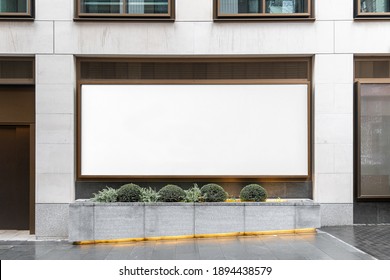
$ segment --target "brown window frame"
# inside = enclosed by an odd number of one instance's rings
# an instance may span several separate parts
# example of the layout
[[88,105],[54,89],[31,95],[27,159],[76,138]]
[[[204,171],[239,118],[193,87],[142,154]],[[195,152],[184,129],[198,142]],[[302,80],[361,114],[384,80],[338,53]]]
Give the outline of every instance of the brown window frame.
[[33,57],[6,57],[0,56],[0,62],[4,61],[17,62],[24,62],[31,63],[32,67],[32,77],[26,78],[28,77],[22,78],[1,78],[1,72],[0,75],[0,85],[34,85],[35,83],[35,58]]
[[[30,211],[29,224],[29,228],[30,234],[35,234],[35,192],[36,188],[35,183],[35,175],[36,167],[35,165],[36,151],[35,147],[36,145],[35,141],[36,137],[35,119],[28,119],[28,118],[24,111],[17,114],[23,117],[22,119],[12,120],[13,119],[4,120],[0,120],[0,125],[19,125],[28,126],[30,131],[30,158],[29,171],[30,175],[29,182],[29,188],[30,192],[29,199],[29,207]],[[8,57],[0,56],[0,61],[23,61],[31,63],[33,77],[31,78],[19,79],[21,78],[6,78],[0,79],[0,89],[8,89],[14,92],[18,92],[21,88],[23,92],[24,91],[30,91],[30,93],[35,95],[35,57]],[[21,101],[26,98],[21,97]],[[11,117],[14,118],[15,116]]]
[[[153,21],[151,20],[166,21],[173,21],[175,17],[175,0],[168,0],[168,14],[131,14],[123,13],[119,14],[101,13],[81,13],[81,0],[74,0],[75,6],[75,15],[74,20],[139,20],[146,20]],[[126,0],[122,0],[125,7],[126,5]]]
[[390,17],[390,12],[379,13],[377,12],[371,12],[367,13],[365,12],[361,12],[361,0],[354,0],[354,8],[355,12],[354,17],[357,19],[361,18],[380,19],[389,19]]
[[389,68],[390,66],[390,57],[374,56],[354,56],[354,94],[353,117],[354,121],[353,128],[354,129],[353,136],[353,165],[354,197],[357,202],[379,202],[383,201],[387,202],[390,201],[390,196],[370,195],[362,195],[361,188],[361,137],[361,85],[368,84],[390,84],[390,69],[388,69],[388,77],[384,77],[383,73],[382,73],[372,65],[373,69],[368,73],[361,70],[361,66],[357,63],[366,62],[374,63],[377,62],[389,62]]
[[[185,182],[195,180],[205,182],[211,181],[216,182],[246,182],[250,181],[267,182],[312,182],[313,162],[313,131],[312,86],[312,57],[278,58],[249,58],[233,57],[229,58],[207,57],[201,57],[195,58],[191,57],[173,58],[168,57],[162,58],[96,58],[78,57],[76,63],[77,80],[76,95],[76,106],[77,110],[76,125],[76,175],[77,181],[89,181],[98,182],[102,181],[119,182],[131,181],[138,182],[159,182],[164,181]],[[110,175],[82,175],[81,156],[81,143],[82,139],[81,118],[81,87],[88,84],[144,84],[148,85],[153,84],[308,84],[308,102],[307,106],[308,120],[308,175],[298,176],[255,176],[222,176],[216,175],[212,176],[162,176]],[[306,79],[210,79],[192,80],[166,79],[162,80],[158,79],[90,79],[83,79],[81,76],[81,64],[84,62],[176,62],[212,62],[251,62],[255,61],[266,62],[293,62],[297,61],[307,63],[308,71]]]
[[4,13],[0,12],[0,20],[14,20],[21,19],[28,20],[32,20],[34,19],[35,1],[33,0],[27,0],[28,2],[28,11],[25,13]]
[[354,167],[354,175],[355,195],[356,199],[360,202],[369,201],[390,201],[390,195],[363,195],[361,189],[361,126],[361,86],[364,85],[371,84],[375,85],[382,84],[390,84],[390,79],[384,79],[360,79],[355,82],[355,94],[354,108],[355,106],[354,115]]
[[220,0],[214,0],[214,21],[223,20],[314,20],[314,0],[306,0],[308,7],[308,13],[279,14],[275,14],[265,13],[265,4],[266,0],[261,0],[263,5],[262,9],[263,13],[235,14],[220,14],[219,12]]

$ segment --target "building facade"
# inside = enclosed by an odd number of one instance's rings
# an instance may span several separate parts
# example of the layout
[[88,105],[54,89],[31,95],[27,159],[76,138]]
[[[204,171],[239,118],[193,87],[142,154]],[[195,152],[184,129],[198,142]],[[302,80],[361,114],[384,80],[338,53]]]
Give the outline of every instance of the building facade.
[[[125,182],[137,182],[142,185],[159,187],[167,182],[175,182],[185,187],[195,182],[219,182],[231,193],[237,193],[245,182],[262,182],[272,197],[291,198],[309,198],[321,204],[322,225],[349,225],[355,223],[390,223],[390,189],[387,151],[390,129],[386,124],[387,103],[390,93],[390,20],[390,5],[388,1],[318,0],[287,1],[187,0],[153,1],[103,1],[46,0],[14,1],[0,0],[0,142],[2,146],[1,173],[2,229],[30,229],[39,238],[67,238],[69,204],[80,198],[88,198],[94,192],[106,186],[119,186]],[[157,85],[182,85],[184,91],[200,85],[271,85],[275,86],[286,85],[304,85],[308,93],[304,101],[308,110],[297,123],[304,141],[294,146],[295,133],[279,131],[289,128],[288,124],[271,123],[281,140],[269,148],[276,153],[284,144],[292,150],[303,148],[298,155],[293,154],[286,171],[274,170],[229,174],[222,171],[216,176],[200,172],[147,174],[147,170],[131,173],[102,170],[86,167],[96,151],[83,155],[90,143],[80,135],[88,135],[81,127],[82,97],[90,85]],[[289,106],[281,101],[271,105],[282,115]],[[291,168],[300,164],[302,168],[294,172]],[[98,117],[96,112],[89,117]],[[108,160],[107,155],[98,155]]]

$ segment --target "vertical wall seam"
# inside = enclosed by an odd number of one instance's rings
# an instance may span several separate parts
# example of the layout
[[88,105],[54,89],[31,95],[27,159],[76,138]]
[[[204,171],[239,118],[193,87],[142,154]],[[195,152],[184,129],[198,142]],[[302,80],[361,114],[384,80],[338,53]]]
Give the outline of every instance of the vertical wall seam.
[[336,47],[335,49],[336,45],[336,26],[335,28],[336,21],[333,21],[333,52],[335,55],[336,51]]
[[55,20],[53,20],[53,54],[55,54]]
[[294,207],[295,205],[294,210],[294,229],[297,229],[297,207],[298,207],[295,203]]
[[196,204],[197,203],[193,202],[193,234],[195,238],[196,228],[195,220],[196,212],[195,214],[196,210]]
[[95,239],[95,231],[96,225],[95,210],[95,206],[96,206],[94,203],[92,211],[93,215],[93,226],[92,235],[94,241]]
[[244,227],[243,229],[244,233],[247,232],[246,225],[246,207],[247,207],[246,203],[244,203],[243,212],[244,212],[243,215],[243,219]]
[[143,238],[146,238],[146,204],[144,201],[143,206],[143,211],[144,209],[143,214]]

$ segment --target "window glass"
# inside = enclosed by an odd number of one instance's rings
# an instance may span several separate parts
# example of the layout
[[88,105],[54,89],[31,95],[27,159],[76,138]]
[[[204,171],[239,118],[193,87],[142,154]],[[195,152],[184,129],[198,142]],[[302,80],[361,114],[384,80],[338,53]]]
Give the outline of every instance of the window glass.
[[275,14],[285,14],[302,13],[306,13],[307,11],[307,4],[306,6],[307,1],[303,0],[266,0],[266,13]]
[[83,14],[84,13],[109,13],[107,14],[114,13],[122,13],[123,11],[123,4],[122,0],[81,0],[81,5]]
[[359,0],[361,1],[360,10],[361,13],[383,13],[390,12],[390,0]]
[[232,16],[236,15],[249,16],[255,15],[253,16],[280,15],[284,15],[305,14],[309,13],[309,0],[217,0],[218,2],[219,8],[218,12],[220,16]]
[[390,84],[361,84],[360,101],[360,162],[361,168],[360,177],[361,175],[360,191],[362,196],[390,196]]
[[28,13],[28,0],[0,0],[0,13]]
[[263,12],[262,11],[262,0],[220,0],[220,13],[223,14],[249,14],[254,13],[254,14]]
[[169,9],[168,0],[81,0],[81,13],[100,14],[127,14],[132,15],[155,14],[167,14]]
[[168,12],[168,0],[127,0],[127,4],[128,8],[127,12],[130,14],[167,14]]

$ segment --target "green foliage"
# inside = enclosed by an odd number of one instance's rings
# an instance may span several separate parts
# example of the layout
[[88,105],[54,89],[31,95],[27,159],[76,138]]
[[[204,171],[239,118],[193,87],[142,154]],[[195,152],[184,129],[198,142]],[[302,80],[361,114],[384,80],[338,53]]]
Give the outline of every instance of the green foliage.
[[266,201],[267,197],[267,193],[265,189],[259,185],[257,184],[249,184],[242,189],[240,193],[240,197],[241,201],[246,201],[259,202]]
[[201,189],[201,192],[205,202],[224,202],[227,198],[228,195],[222,187],[216,184],[206,184],[208,185],[204,185]]
[[118,201],[121,202],[139,202],[140,200],[141,193],[141,189],[138,185],[134,184],[125,184],[119,188],[117,192],[118,194]]
[[160,190],[158,194],[160,195],[159,201],[164,202],[177,202],[184,201],[186,194],[183,189],[175,185],[167,185],[161,189]]
[[199,189],[197,184],[195,184],[193,185],[195,186],[188,190],[185,190],[185,194],[186,194],[185,198],[185,202],[201,202],[203,199],[202,194],[200,189]]
[[160,197],[159,193],[155,190],[153,190],[150,186],[148,189],[144,188],[141,189],[141,202],[145,202],[149,203],[154,202],[158,202],[158,201]]
[[110,187],[105,187],[107,188],[100,191],[96,194],[97,193],[92,194],[95,196],[91,199],[91,201],[96,202],[116,202],[118,197],[117,190],[114,189]]

